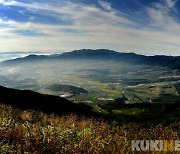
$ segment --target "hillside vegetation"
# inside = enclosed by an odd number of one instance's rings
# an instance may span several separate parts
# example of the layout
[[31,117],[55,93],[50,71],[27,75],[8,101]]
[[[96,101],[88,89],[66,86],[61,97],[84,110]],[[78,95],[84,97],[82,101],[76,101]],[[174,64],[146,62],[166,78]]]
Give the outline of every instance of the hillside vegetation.
[[[89,105],[85,104],[77,104],[57,96],[45,95],[26,90],[18,90],[0,87],[0,153],[39,153],[37,154],[45,153],[49,154],[54,153],[80,153],[85,153],[90,154],[95,153],[99,154],[120,153],[131,153],[131,140],[178,140],[180,136],[180,102],[172,103],[148,103],[128,104],[124,104],[116,102],[112,104],[107,103],[98,105],[94,104]],[[108,112],[100,112],[105,110]]]
[[121,125],[115,122],[107,122],[102,119],[88,118],[81,116],[74,115],[59,116],[51,114],[52,115],[48,115],[41,112],[36,112],[32,110],[24,110],[15,109],[10,106],[0,104],[0,153],[50,153],[88,153],[90,154],[95,153],[99,154],[100,153],[131,153],[130,144],[132,140],[138,140],[142,139],[151,140],[155,139],[158,140],[175,140],[179,139],[180,133],[180,122],[174,122],[167,125],[158,124],[153,126],[145,127],[143,125],[136,123],[126,123]]

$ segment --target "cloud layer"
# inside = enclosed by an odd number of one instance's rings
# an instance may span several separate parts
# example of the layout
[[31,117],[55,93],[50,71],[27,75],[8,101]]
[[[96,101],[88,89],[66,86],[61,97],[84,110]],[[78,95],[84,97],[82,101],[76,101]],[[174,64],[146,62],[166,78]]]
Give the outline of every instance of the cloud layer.
[[60,0],[62,1],[54,0],[40,1],[10,0],[0,0],[0,51],[42,51],[57,52],[70,51],[75,49],[88,48],[96,49],[97,48],[106,48],[126,52],[133,52],[150,55],[159,54],[176,55],[180,55],[180,25],[178,15],[179,10],[176,6],[179,2],[176,0],[155,1],[148,4],[143,4],[136,0],[135,1],[138,5],[134,7],[135,11],[129,8],[125,10],[122,8],[124,7],[121,3],[115,6],[115,3],[108,1],[82,1],[74,0],[70,1]]

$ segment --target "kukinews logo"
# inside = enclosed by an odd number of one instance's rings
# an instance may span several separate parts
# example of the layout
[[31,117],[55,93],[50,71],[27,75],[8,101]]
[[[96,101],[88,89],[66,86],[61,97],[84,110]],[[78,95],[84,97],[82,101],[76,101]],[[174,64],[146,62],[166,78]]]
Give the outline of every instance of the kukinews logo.
[[132,140],[131,143],[131,150],[134,151],[180,151],[180,140],[169,140],[171,141],[163,140]]

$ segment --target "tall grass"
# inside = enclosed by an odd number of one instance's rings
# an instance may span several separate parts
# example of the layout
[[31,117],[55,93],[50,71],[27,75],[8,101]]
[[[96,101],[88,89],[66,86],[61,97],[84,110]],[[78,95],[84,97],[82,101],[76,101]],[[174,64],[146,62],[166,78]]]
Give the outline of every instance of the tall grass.
[[87,153],[91,154],[95,153],[99,154],[120,153],[131,153],[130,144],[132,140],[138,140],[142,139],[146,140],[151,139],[171,140],[175,140],[179,139],[180,134],[179,130],[180,126],[180,123],[174,123],[167,126],[158,125],[154,127],[152,126],[149,128],[141,128],[141,125],[134,123],[129,123],[118,126],[118,125],[109,124],[101,119],[88,118],[82,117],[75,115],[58,116],[54,115],[48,115],[41,112],[29,111],[24,111],[12,108],[11,106],[0,105],[0,153],[40,153],[49,153],[47,154],[56,153]]

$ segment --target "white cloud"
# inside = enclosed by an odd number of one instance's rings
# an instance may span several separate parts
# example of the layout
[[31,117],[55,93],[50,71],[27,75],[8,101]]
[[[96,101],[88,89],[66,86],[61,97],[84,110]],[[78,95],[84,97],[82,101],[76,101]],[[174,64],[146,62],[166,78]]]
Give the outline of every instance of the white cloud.
[[166,0],[167,7],[169,8],[173,8],[175,6],[176,2],[176,0]]
[[106,10],[111,11],[112,9],[111,4],[101,0],[98,1],[98,2],[101,6],[102,7]]
[[[73,23],[66,25],[57,24],[37,23],[33,22],[36,17],[29,17],[29,22],[24,22],[14,21],[10,19],[0,19],[0,24],[2,27],[0,30],[0,51],[10,51],[14,50],[19,51],[68,51],[83,48],[108,48],[120,51],[133,51],[138,53],[151,55],[154,54],[167,54],[171,53],[177,56],[180,49],[178,45],[180,38],[180,34],[178,34],[178,30],[180,31],[179,23],[177,23],[169,13],[169,9],[175,8],[175,1],[166,0],[166,3],[157,3],[152,7],[145,8],[151,18],[151,27],[148,26],[140,29],[135,28],[138,24],[130,19],[127,15],[111,7],[109,3],[103,1],[99,1],[99,4],[104,8],[102,9],[94,5],[88,5],[81,3],[64,2],[62,3],[58,2],[54,5],[49,3],[32,2],[26,3],[15,1],[0,1],[0,3],[10,6],[16,6],[21,7],[19,11],[24,8],[38,15],[47,15],[60,20],[70,21]],[[37,36],[39,37],[31,36],[25,36],[14,33],[11,31],[19,31],[22,30],[28,30],[48,35],[46,36]],[[155,27],[162,30],[153,29]],[[70,31],[68,34],[65,29]]]
[[178,32],[180,35],[179,30],[180,32],[180,25],[174,18],[171,14],[172,9],[176,9],[175,7],[176,1],[174,0],[166,0],[165,3],[166,4],[159,3],[155,3],[154,6],[156,7],[149,7],[148,6],[147,11],[152,20],[152,25],[153,25],[161,29],[162,30],[169,31],[169,32],[177,34]]
[[[56,6],[52,5],[51,5],[48,3],[34,3],[36,2],[30,3],[26,3],[15,1],[9,1],[7,2],[2,2],[3,5],[12,6],[17,6],[23,8],[29,9],[30,10],[32,9],[37,12],[35,13],[39,13],[42,14],[47,12],[48,10],[50,15],[54,13],[59,14],[67,19],[75,20],[79,20],[88,18],[92,19],[90,22],[99,20],[98,21],[102,20],[104,22],[103,18],[108,19],[109,19],[109,22],[113,22],[113,20],[116,20],[116,22],[126,24],[130,24],[134,25],[135,23],[131,21],[130,21],[124,16],[117,16],[116,13],[120,11],[118,11],[116,12],[112,10],[109,12],[104,11],[100,9],[93,5],[88,5],[80,3],[74,3],[67,1],[68,2],[63,2],[63,1],[58,3],[58,0]],[[101,5],[102,5],[107,9],[109,8],[110,10],[110,4],[106,2],[100,1],[99,1]]]

